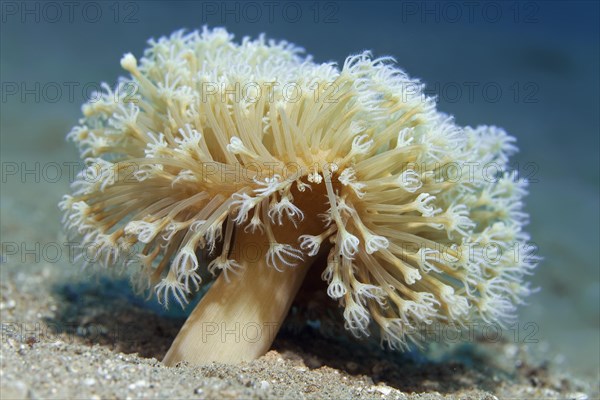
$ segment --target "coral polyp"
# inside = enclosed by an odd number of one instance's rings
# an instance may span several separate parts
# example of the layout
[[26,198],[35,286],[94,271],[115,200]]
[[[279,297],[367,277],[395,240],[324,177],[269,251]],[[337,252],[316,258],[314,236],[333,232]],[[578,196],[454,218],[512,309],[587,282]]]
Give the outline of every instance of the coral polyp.
[[166,306],[174,301],[182,305],[208,282],[215,281],[188,321],[164,360],[170,365],[182,360],[199,363],[215,360],[231,362],[257,357],[268,349],[273,337],[234,345],[222,339],[198,340],[203,323],[276,323],[275,333],[307,273],[319,273],[326,282],[329,297],[341,305],[346,328],[359,336],[378,329],[382,342],[393,348],[404,348],[417,339],[419,327],[435,323],[461,325],[478,318],[488,322],[511,321],[517,304],[531,291],[524,279],[538,261],[524,253],[529,239],[523,228],[528,218],[522,207],[527,184],[508,168],[509,157],[517,150],[513,138],[497,127],[460,128],[451,117],[436,110],[435,100],[423,94],[423,85],[397,68],[391,58],[372,58],[369,52],[351,56],[339,67],[332,63],[318,64],[290,43],[245,38],[238,44],[225,29],[202,30],[152,40],[139,62],[131,53],[124,56],[120,63],[131,75],[83,106],[84,117],[68,135],[77,145],[88,166],[73,184],[73,192],[61,201],[66,227],[81,239],[86,258],[107,265],[134,267],[133,284],[139,290],[151,289]]

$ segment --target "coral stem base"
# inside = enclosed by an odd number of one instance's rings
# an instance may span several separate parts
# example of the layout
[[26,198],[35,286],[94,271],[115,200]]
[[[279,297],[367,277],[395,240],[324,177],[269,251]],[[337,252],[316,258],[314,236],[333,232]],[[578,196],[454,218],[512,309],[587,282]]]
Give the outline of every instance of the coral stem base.
[[279,272],[266,264],[265,253],[269,246],[264,236],[250,235],[237,230],[241,237],[236,238],[233,254],[245,254],[245,269],[237,274],[229,274],[230,282],[227,282],[222,273],[216,280],[208,292],[192,312],[172,344],[163,361],[168,366],[173,366],[182,360],[194,365],[206,364],[211,362],[234,363],[256,359],[267,352],[283,322],[314,258],[309,258],[302,263]]

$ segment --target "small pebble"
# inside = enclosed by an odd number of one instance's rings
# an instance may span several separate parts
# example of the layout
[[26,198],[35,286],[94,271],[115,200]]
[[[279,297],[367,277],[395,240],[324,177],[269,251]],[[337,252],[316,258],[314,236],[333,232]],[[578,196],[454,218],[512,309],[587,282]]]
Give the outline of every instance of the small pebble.
[[385,386],[379,386],[375,387],[375,390],[381,393],[386,396],[390,394],[391,393],[393,389],[389,387]]
[[0,310],[9,310],[15,308],[16,304],[15,300],[11,299],[10,299],[5,302],[1,302],[0,305]]
[[204,393],[204,390],[201,388],[199,387],[194,390],[194,394],[201,395],[205,394]]
[[577,392],[575,393],[571,393],[567,394],[566,398],[572,400],[588,400],[589,398],[585,393]]
[[261,390],[267,390],[271,387],[270,386],[269,382],[263,380],[260,382],[260,386],[259,386]]

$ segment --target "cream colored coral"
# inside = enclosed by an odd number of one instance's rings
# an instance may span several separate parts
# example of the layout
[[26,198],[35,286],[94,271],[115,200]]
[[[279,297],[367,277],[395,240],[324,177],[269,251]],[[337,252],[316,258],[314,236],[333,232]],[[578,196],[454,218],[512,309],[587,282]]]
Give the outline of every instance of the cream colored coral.
[[[127,53],[120,63],[132,76],[121,80],[113,91],[106,85],[100,100],[83,105],[84,117],[69,135],[89,165],[73,185],[73,193],[62,200],[66,227],[81,237],[88,255],[106,265],[114,264],[135,245],[138,249],[135,287],[151,287],[166,306],[172,299],[182,305],[205,283],[201,269],[229,280],[254,265],[229,254],[240,232],[265,238],[269,246],[264,255],[269,267],[279,271],[293,270],[322,251],[328,251],[327,266],[317,266],[328,284],[327,294],[342,305],[347,328],[359,336],[378,327],[383,341],[393,348],[403,348],[423,323],[463,324],[477,317],[492,322],[514,318],[514,305],[531,291],[523,279],[534,268],[536,260],[522,251],[529,237],[522,229],[527,220],[522,203],[527,183],[506,171],[509,156],[516,151],[513,138],[497,127],[461,128],[452,118],[437,111],[433,99],[423,95],[422,85],[395,67],[390,58],[373,59],[367,52],[349,57],[341,68],[333,64],[317,64],[290,43],[245,38],[238,45],[224,29],[180,32],[152,41],[140,60]],[[302,197],[323,205],[320,216],[298,206]],[[297,239],[294,244],[279,239],[276,227],[285,226]],[[319,231],[309,234],[301,229],[305,220],[318,220]]]

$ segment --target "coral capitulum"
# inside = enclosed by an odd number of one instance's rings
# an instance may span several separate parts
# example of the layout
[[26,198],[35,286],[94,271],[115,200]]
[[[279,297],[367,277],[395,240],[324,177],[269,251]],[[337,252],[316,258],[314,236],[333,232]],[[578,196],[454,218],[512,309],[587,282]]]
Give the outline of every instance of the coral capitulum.
[[[523,280],[538,260],[522,252],[529,237],[522,229],[528,216],[522,211],[526,182],[507,170],[508,157],[516,151],[513,138],[497,127],[462,128],[435,108],[435,101],[422,93],[422,85],[394,66],[391,58],[373,59],[368,52],[349,57],[340,69],[333,63],[317,64],[288,42],[243,39],[238,45],[224,28],[200,31],[178,32],[151,42],[140,61],[126,53],[120,63],[131,75],[83,106],[84,118],[67,136],[77,144],[88,166],[73,184],[73,193],[62,200],[65,227],[80,237],[85,260],[110,266],[119,263],[134,268],[133,286],[141,291],[149,288],[166,307],[174,301],[182,306],[208,282],[214,282],[180,332],[164,360],[170,366],[182,360],[192,363],[235,362],[256,358],[267,351],[307,273],[319,273],[327,284],[327,294],[342,306],[346,328],[357,335],[368,335],[374,328],[390,348],[407,348],[421,325],[436,323],[462,325],[474,319],[495,322],[513,319],[515,306],[532,291]],[[230,329],[242,326],[272,327],[246,341]],[[208,334],[223,323],[230,331],[225,334]]]

